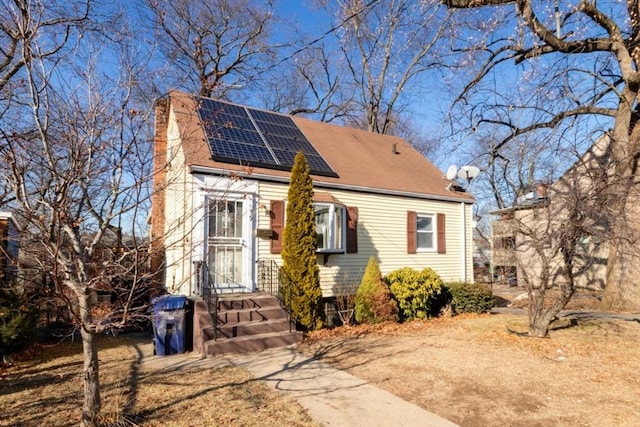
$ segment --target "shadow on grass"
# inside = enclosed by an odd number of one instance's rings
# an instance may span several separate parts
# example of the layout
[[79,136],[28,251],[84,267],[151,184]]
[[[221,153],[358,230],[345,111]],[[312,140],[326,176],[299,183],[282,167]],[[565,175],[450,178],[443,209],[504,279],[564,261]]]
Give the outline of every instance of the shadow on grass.
[[343,390],[357,389],[367,384],[367,382],[345,372],[394,355],[391,351],[384,351],[385,346],[383,338],[367,340],[366,344],[359,342],[361,336],[368,334],[345,337],[334,337],[312,345],[304,349],[304,354],[293,350],[274,352],[267,352],[263,355],[250,355],[237,361],[237,365],[250,371],[257,379],[265,382],[277,390],[290,393],[297,397],[317,396]]
[[[256,383],[265,383],[280,391],[295,392],[296,397],[325,394],[338,390],[355,389],[366,384],[363,380],[340,372],[328,365],[340,362],[341,369],[355,368],[392,355],[390,351],[374,357],[352,345],[359,337],[334,338],[315,346],[311,355],[303,355],[289,348],[270,350],[252,354],[220,356],[204,359],[192,359],[192,368],[177,361],[174,370],[170,367],[149,372],[142,365],[142,353],[139,349],[129,368],[129,387],[127,404],[122,408],[122,416],[137,423],[149,422],[189,401],[210,395],[212,402],[219,401],[220,396],[230,396],[241,391],[241,395],[251,396],[250,390],[241,389]],[[192,372],[199,369],[204,373],[213,371],[210,376],[216,383],[190,392],[177,394],[151,407],[136,409],[140,386],[162,388],[176,386],[183,388],[188,387],[189,383],[180,381],[180,372]],[[240,381],[232,379],[223,380],[234,376],[228,369],[238,368],[248,371],[254,377]],[[384,348],[384,340],[366,343],[369,346]],[[219,366],[222,361],[228,363],[227,367]],[[201,379],[208,378],[202,374]]]
[[[3,420],[12,420],[12,424],[6,425],[48,425],[45,420],[53,418],[54,414],[62,410],[65,406],[70,409],[69,402],[78,401],[78,416],[79,414],[79,408],[82,401],[82,390],[74,387],[65,387],[66,391],[62,392],[62,387],[56,390],[55,396],[51,395],[46,396],[41,393],[39,394],[35,389],[42,386],[71,381],[73,378],[79,375],[75,373],[69,373],[64,375],[58,376],[50,375],[37,379],[37,383],[30,380],[24,383],[22,388],[13,391],[35,390],[26,397],[12,405],[4,405],[2,416]],[[76,425],[79,420],[69,419],[67,423],[59,421],[55,424],[61,426]],[[6,398],[4,383],[0,389],[0,393]],[[14,386],[18,385],[20,381],[14,381]]]
[[552,323],[550,330],[554,331],[588,326],[594,326],[604,331],[607,331],[611,328],[619,332],[623,329],[618,325],[614,321],[632,322],[640,324],[640,315],[636,315],[623,313],[584,312],[577,311],[575,312],[568,311],[562,313],[562,315]]
[[[616,326],[615,321],[632,322],[640,324],[640,315],[635,314],[604,312],[578,311],[563,310],[549,325],[549,331],[556,331],[567,330],[589,326],[597,327],[602,330],[608,330],[603,325],[609,325],[609,327],[621,331],[620,327]],[[540,338],[530,336],[528,331],[519,331],[507,326],[507,331],[512,334],[523,337],[532,338]]]
[[493,296],[494,300],[494,306],[499,307],[508,307],[511,302],[511,301],[500,296],[495,295]]

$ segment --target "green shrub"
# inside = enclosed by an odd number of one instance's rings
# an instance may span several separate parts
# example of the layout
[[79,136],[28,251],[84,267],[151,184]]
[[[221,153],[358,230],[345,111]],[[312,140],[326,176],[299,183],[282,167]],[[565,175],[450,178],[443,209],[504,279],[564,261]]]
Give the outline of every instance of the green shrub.
[[33,343],[35,338],[38,316],[37,311],[29,305],[27,300],[23,294],[9,287],[10,288],[0,288],[0,352],[7,354],[13,354],[26,348]]
[[391,293],[397,302],[404,320],[423,319],[435,316],[441,307],[439,300],[443,290],[443,282],[435,271],[430,268],[426,268],[420,271],[407,267],[390,272],[385,279],[389,285]]
[[490,290],[487,286],[481,284],[461,282],[450,282],[445,284],[445,286],[451,294],[453,307],[455,313],[482,313],[490,311],[494,304],[494,298]]
[[361,282],[356,293],[355,302],[355,318],[358,323],[378,323],[384,321],[397,321],[397,317],[398,311],[396,303],[392,298],[389,290],[383,280],[377,260],[372,256],[369,261]]

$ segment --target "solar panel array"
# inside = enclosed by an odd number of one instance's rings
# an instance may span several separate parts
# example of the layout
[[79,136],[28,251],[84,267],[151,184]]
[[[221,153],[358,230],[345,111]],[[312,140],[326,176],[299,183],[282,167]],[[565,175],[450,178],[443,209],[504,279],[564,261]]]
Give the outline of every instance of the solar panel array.
[[331,168],[304,135],[289,116],[250,108],[205,98],[201,98],[199,113],[214,160],[226,162],[241,162],[249,165],[277,169],[290,170],[293,166],[295,155],[302,150],[307,160],[312,173],[320,175],[337,176]]

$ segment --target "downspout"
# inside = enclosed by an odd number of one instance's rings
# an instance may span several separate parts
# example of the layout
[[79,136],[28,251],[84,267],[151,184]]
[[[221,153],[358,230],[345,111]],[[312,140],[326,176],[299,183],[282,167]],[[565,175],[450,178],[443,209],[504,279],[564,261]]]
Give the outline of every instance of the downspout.
[[467,266],[466,257],[467,252],[466,229],[466,220],[465,203],[461,201],[461,207],[462,229],[462,268],[463,276],[462,280],[467,283]]

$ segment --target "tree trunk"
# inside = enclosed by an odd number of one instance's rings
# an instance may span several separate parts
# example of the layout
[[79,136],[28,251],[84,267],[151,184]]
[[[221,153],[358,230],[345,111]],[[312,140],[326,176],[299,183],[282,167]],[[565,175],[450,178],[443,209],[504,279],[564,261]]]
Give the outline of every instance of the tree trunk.
[[529,331],[529,336],[540,337],[545,337],[548,332],[551,319],[547,319],[544,315],[543,307],[544,297],[544,288],[540,291],[533,289],[530,284],[528,287],[528,309]]
[[[612,234],[613,238],[609,245],[609,253],[607,265],[606,285],[602,301],[602,309],[608,311],[619,311],[640,312],[640,243],[637,238],[640,228],[634,221],[623,224],[625,220],[614,219]],[[628,238],[615,238],[622,233],[628,234]]]
[[529,311],[529,336],[539,338],[545,338],[548,334],[549,328],[554,316],[550,316],[548,312],[544,313],[540,313]]
[[[540,293],[540,290],[529,290],[529,310],[528,314],[529,322],[529,336],[534,337],[542,338],[547,336],[549,331],[550,326],[561,310],[563,310],[573,294],[569,286],[564,285],[559,295],[551,295],[546,292]],[[554,290],[550,290],[555,294]]]
[[91,309],[90,295],[82,294],[79,298],[80,315],[82,324],[81,331],[83,346],[83,357],[84,361],[83,368],[84,396],[84,401],[82,411],[81,426],[93,427],[98,425],[98,417],[101,407],[99,376],[99,366],[97,340],[95,334],[88,329],[92,322],[91,314],[90,307]]
[[528,308],[529,330],[529,336],[533,337],[542,338],[547,337],[550,326],[561,310],[563,310],[573,295],[575,288],[571,267],[565,258],[565,269],[563,274],[568,282],[556,285],[551,288],[549,286],[552,281],[552,277],[549,273],[549,265],[545,256],[544,261],[544,267],[536,281],[537,287],[529,280],[527,280],[527,288],[529,300]]
[[627,105],[632,105],[637,93],[626,89],[624,93],[628,101],[621,103],[612,136],[610,151],[611,155],[609,173],[608,202],[608,212],[610,228],[609,252],[607,261],[606,284],[602,305],[603,310],[640,312],[640,180],[636,171],[640,154],[640,126],[636,121],[631,132],[623,125],[631,120],[631,109]]

